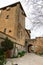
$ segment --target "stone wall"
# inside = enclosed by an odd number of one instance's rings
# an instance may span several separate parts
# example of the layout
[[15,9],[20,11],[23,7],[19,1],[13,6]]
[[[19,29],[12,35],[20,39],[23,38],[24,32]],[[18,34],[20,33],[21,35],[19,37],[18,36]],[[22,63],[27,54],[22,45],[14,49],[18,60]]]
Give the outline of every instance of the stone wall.
[[43,37],[39,37],[37,38],[36,39],[36,43],[35,41],[36,49],[37,53],[42,53],[43,51]]
[[43,53],[43,37],[38,37],[35,39],[31,39],[29,40],[29,44],[32,44],[34,46],[30,49],[34,48],[33,51],[37,53]]
[[[25,28],[25,15],[21,14],[23,13],[23,11],[20,6],[21,6],[20,3],[16,3],[18,4],[14,4],[10,6],[4,8],[0,10],[1,11],[0,16],[0,31],[1,31],[13,37],[13,38],[17,38],[16,39],[20,44],[24,45],[25,41],[25,30],[24,32]],[[20,28],[19,29],[19,27],[20,27]]]

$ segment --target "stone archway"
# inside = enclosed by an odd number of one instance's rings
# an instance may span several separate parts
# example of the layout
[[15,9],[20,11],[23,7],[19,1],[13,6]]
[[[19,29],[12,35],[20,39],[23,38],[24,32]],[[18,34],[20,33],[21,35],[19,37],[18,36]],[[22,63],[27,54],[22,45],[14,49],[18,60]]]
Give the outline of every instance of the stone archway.
[[27,48],[28,48],[28,53],[32,52],[31,51],[31,49],[30,48],[34,45],[30,44],[29,44]]

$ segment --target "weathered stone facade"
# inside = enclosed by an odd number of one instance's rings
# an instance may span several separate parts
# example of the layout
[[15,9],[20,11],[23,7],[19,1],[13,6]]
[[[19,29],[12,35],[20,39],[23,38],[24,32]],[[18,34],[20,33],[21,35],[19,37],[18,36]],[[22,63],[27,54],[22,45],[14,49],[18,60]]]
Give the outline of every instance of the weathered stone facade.
[[30,36],[30,32],[31,34],[30,30],[25,29],[25,48],[28,53],[28,47]]
[[34,48],[33,51],[37,53],[43,53],[43,37],[38,37],[35,39],[31,39],[29,40],[29,44],[32,44]]
[[36,49],[37,53],[42,53],[43,51],[43,37],[37,37],[36,40],[36,42],[35,46],[36,44]]
[[28,39],[26,40],[30,39],[30,32],[31,34],[30,30],[25,29],[25,39]]
[[10,6],[8,6],[4,8],[0,9],[0,31],[4,32],[4,33],[9,35],[16,39],[16,41],[19,41],[17,42],[23,45],[24,45],[25,41],[25,14],[22,8],[20,3],[15,3],[17,4],[14,4]]

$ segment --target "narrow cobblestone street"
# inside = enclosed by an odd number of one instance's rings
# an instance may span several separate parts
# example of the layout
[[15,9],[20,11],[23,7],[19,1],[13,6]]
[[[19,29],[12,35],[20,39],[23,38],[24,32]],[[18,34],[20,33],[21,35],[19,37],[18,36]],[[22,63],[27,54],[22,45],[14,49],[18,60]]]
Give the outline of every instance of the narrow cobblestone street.
[[6,65],[12,65],[11,63],[13,63],[13,65],[16,65],[14,64],[23,65],[43,65],[43,57],[38,55],[36,55],[32,53],[27,53],[26,55],[21,58],[14,59],[10,59],[7,63]]

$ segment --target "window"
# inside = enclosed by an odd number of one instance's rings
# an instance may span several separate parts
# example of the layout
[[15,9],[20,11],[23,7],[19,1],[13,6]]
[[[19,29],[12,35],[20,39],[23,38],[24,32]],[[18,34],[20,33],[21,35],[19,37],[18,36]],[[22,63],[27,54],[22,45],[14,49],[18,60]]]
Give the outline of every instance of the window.
[[5,34],[7,29],[5,28],[4,28],[4,32]]
[[9,30],[9,33],[13,31]]
[[9,15],[8,16],[7,14],[6,19],[9,19]]

